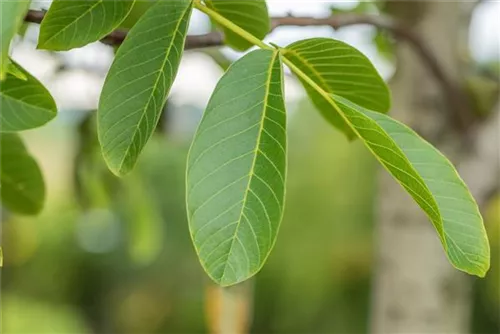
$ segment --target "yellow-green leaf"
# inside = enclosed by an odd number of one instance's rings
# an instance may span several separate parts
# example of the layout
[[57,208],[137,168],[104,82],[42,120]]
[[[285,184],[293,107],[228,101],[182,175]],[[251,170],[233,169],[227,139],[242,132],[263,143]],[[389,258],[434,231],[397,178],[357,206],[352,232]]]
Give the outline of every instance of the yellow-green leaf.
[[385,115],[368,110],[353,103],[339,96],[331,96],[341,110],[345,119],[349,123],[353,130],[380,162],[413,198],[426,213],[434,225],[448,257],[453,266],[468,273],[483,277],[489,269],[490,263],[490,249],[482,218],[477,205],[466,186],[451,163],[437,150],[408,127]]
[[[271,27],[266,0],[205,0],[207,6],[232,22],[245,30],[259,39],[263,39],[269,32]],[[229,29],[222,27],[225,37],[225,43],[236,50],[245,51],[254,45]]]
[[24,16],[29,7],[30,1],[20,0],[13,1],[3,0],[0,3],[0,80],[5,80],[7,69],[9,63],[8,56],[11,40],[16,34],[24,18]]
[[194,138],[188,158],[187,171],[187,209],[191,236],[203,268],[214,281],[223,286],[235,284],[248,278],[261,269],[274,244],[283,214],[286,173],[286,117],[283,96],[283,77],[280,56],[277,51],[258,50],[250,53],[232,65],[219,82],[211,98]]
[[62,51],[84,46],[92,42],[100,40],[119,26],[122,21],[126,18],[133,6],[135,0],[54,0],[52,3],[41,24],[39,37],[38,48],[43,49]]
[[[28,79],[27,75],[23,71],[20,67],[21,66],[14,64],[9,58],[7,66],[7,74],[11,75],[15,77],[24,81],[27,81]],[[1,82],[0,84],[1,86]]]
[[123,175],[130,171],[135,164],[140,153],[153,133],[160,116],[170,89],[175,78],[184,48],[185,39],[192,7],[192,1],[186,0],[171,0],[167,1],[159,1],[147,11],[130,31],[126,39],[118,51],[105,81],[100,100],[98,111],[98,133],[103,155],[109,168],[117,175]]
[[[57,114],[57,107],[52,97],[45,87],[18,64],[14,62],[9,64],[9,73],[6,79],[0,83],[0,132],[6,132],[21,131],[42,126],[54,118]],[[9,74],[15,69],[16,75]]]
[[[341,96],[365,108],[383,113],[389,112],[390,104],[390,94],[387,86],[367,57],[351,46],[343,42],[327,38],[313,38],[296,42],[283,49],[283,55],[326,92]],[[351,139],[355,137],[353,132],[343,119],[327,100],[305,81],[299,77],[312,101],[320,112],[330,123],[343,132]]]
[[5,207],[14,212],[30,215],[39,213],[43,207],[45,196],[45,186],[41,172],[35,160],[30,156],[18,134],[12,133],[2,133],[0,136],[0,143],[1,147],[0,154],[0,195],[2,203]]

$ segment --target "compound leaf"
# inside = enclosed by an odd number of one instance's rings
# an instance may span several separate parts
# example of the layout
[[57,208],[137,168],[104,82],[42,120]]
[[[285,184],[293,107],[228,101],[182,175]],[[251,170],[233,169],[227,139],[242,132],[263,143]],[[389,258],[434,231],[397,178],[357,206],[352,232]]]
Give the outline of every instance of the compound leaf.
[[176,75],[183,51],[187,29],[192,8],[192,1],[186,0],[171,0],[167,1],[159,1],[145,13],[129,32],[127,38],[119,49],[105,81],[100,100],[98,111],[98,133],[103,155],[111,171],[117,175],[124,175],[133,168],[141,151],[153,133],[172,84]]
[[[269,33],[271,25],[267,5],[265,0],[205,0],[207,6],[256,37],[262,39]],[[235,49],[241,51],[245,51],[254,45],[233,32],[232,30],[222,27],[225,37],[225,43]]]
[[31,215],[39,213],[43,207],[45,196],[45,186],[41,172],[35,160],[30,156],[18,134],[12,133],[0,133],[0,140],[1,147],[0,154],[0,194],[3,205],[11,211],[23,214]]
[[[20,131],[40,127],[54,118],[57,114],[57,107],[51,95],[41,83],[15,62],[9,63],[9,73],[4,81],[0,82],[0,132],[7,132]],[[16,75],[11,74],[14,70]]]
[[490,261],[490,249],[483,222],[477,205],[466,186],[451,163],[440,152],[409,128],[386,115],[368,110],[353,103],[339,96],[332,96],[334,100],[353,130],[380,162],[413,198],[429,217],[437,231],[443,246],[450,261],[456,268],[471,274],[483,277],[489,269]]
[[283,84],[281,60],[278,51],[258,50],[250,53],[233,64],[219,82],[211,98],[194,138],[188,158],[187,173],[187,207],[191,236],[203,268],[216,283],[226,286],[241,282],[256,273],[263,265],[274,244],[283,213],[286,175],[286,117],[283,96]]
[[84,46],[92,42],[98,41],[117,28],[120,24],[128,15],[134,3],[134,0],[54,0],[52,3],[41,24],[39,37],[38,48],[43,49],[62,51]]
[[[389,112],[390,104],[390,94],[387,86],[367,57],[353,47],[343,42],[327,38],[313,38],[296,42],[283,49],[283,55],[288,59],[326,92],[343,97],[365,108],[383,113]],[[351,129],[327,100],[306,82],[301,79],[307,93],[319,111],[330,123],[343,132],[351,139],[355,137]]]

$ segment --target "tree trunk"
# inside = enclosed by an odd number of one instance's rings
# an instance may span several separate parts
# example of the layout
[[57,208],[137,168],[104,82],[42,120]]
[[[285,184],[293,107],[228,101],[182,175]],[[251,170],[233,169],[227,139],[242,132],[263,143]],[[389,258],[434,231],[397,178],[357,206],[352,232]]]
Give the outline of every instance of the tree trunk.
[[245,334],[249,332],[252,317],[253,295],[253,280],[249,280],[235,286],[224,288],[211,284],[207,287],[206,294],[206,305],[205,305],[208,322],[209,332],[213,334]]
[[[449,263],[433,226],[414,202],[392,178],[386,171],[380,171],[377,222],[377,270],[375,274],[371,327],[373,333],[464,333],[468,331],[471,311],[471,278],[455,269]],[[451,128],[442,91],[428,71],[422,64],[409,45],[401,44],[397,48],[398,70],[391,85],[393,96],[392,116],[408,124],[447,155],[457,166],[464,165],[464,178],[479,201],[485,197],[498,174],[498,167],[495,150],[489,155],[469,142],[466,146],[464,136]],[[399,7],[404,6],[407,14],[410,6],[419,6],[411,13],[420,15],[412,26],[433,51],[446,72],[456,84],[460,83],[459,37],[464,35],[459,22],[463,17],[459,2],[426,2],[398,3]],[[477,143],[484,146],[483,129],[479,129]],[[489,137],[499,134],[491,125],[487,131]],[[489,176],[476,174],[483,169]],[[480,161],[478,154],[485,158]]]

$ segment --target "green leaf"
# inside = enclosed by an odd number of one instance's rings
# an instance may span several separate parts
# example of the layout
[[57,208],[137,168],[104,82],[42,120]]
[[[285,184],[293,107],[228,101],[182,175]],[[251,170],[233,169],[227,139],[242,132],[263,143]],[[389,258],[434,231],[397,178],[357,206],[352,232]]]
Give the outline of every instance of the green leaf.
[[119,49],[105,81],[100,100],[98,112],[98,133],[104,157],[111,171],[117,175],[127,174],[134,166],[140,153],[153,133],[157,124],[170,89],[176,75],[184,47],[185,39],[192,7],[192,1],[184,0],[170,0],[168,1],[158,1],[139,21],[130,31],[125,41]]
[[[57,114],[57,107],[52,97],[45,87],[25,70],[13,61],[10,65],[15,67],[20,74],[15,76],[11,75],[7,76],[6,80],[0,83],[0,132],[7,132],[20,131],[40,127],[54,118]],[[17,77],[22,74],[27,79],[25,80]]]
[[345,119],[379,161],[413,198],[429,217],[437,231],[450,262],[457,268],[468,273],[483,277],[489,269],[490,261],[490,249],[482,218],[477,205],[466,186],[451,163],[440,152],[409,128],[386,115],[367,110],[339,96],[333,96],[333,100],[342,111]]
[[41,172],[35,160],[30,156],[18,134],[12,133],[1,133],[0,138],[1,149],[0,152],[0,194],[3,205],[11,211],[23,214],[31,215],[39,213],[43,207],[45,196],[45,186]]
[[[267,5],[265,0],[206,0],[205,4],[210,8],[259,39],[263,39],[270,31],[271,25]],[[229,29],[222,27],[225,37],[225,43],[236,50],[245,51],[254,45]]]
[[136,0],[130,12],[126,18],[120,25],[121,28],[130,29],[135,25],[142,16],[146,13],[149,8],[155,4],[155,0]]
[[14,76],[15,78],[23,80],[23,81],[27,81],[28,79],[27,75],[15,64],[13,63],[9,60],[8,63],[9,61],[7,68],[7,74]]
[[116,29],[127,16],[132,8],[135,0],[54,0],[45,17],[41,24],[38,46],[39,49],[55,50],[60,51],[81,47],[101,39]]
[[203,268],[214,281],[223,286],[235,284],[252,276],[262,267],[274,244],[283,214],[286,172],[286,117],[283,96],[282,68],[279,53],[268,50],[258,50],[250,53],[232,65],[217,85],[195,135],[188,158],[187,173],[187,209],[191,236]]
[[8,57],[11,40],[15,35],[24,18],[24,16],[29,7],[30,1],[19,0],[13,1],[6,1],[2,0],[0,3],[0,81],[5,79],[9,62]]
[[[314,38],[296,42],[283,49],[283,55],[318,85],[323,91],[341,96],[365,108],[386,114],[390,108],[390,94],[387,86],[367,57],[351,46],[343,42],[327,38]],[[306,82],[300,78],[309,96],[319,111],[330,123],[343,132],[351,139],[355,137],[353,132],[343,119],[327,100]]]

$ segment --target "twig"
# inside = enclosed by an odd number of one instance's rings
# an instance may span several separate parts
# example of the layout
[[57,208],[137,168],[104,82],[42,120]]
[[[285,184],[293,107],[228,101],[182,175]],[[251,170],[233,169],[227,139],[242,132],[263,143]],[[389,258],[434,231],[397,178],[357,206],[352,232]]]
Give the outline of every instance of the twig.
[[[450,120],[458,130],[464,131],[472,124],[471,119],[472,114],[469,110],[468,105],[463,93],[450,79],[432,51],[423,40],[408,27],[390,17],[379,15],[343,14],[324,18],[286,16],[272,18],[272,30],[284,26],[329,26],[335,29],[355,25],[370,25],[391,32],[395,38],[407,42],[411,45],[422,61],[440,85],[452,114]],[[193,49],[220,46],[224,44],[224,38],[222,33],[218,32],[213,32],[201,35],[193,35],[187,36],[185,49]],[[116,30],[101,40],[103,43],[111,45],[118,45],[122,43],[126,37],[128,31],[122,30]],[[25,22],[39,23],[43,20],[45,13],[42,11],[30,10],[25,17]]]

